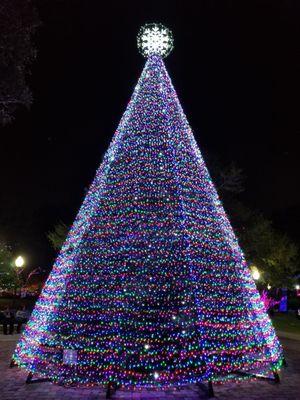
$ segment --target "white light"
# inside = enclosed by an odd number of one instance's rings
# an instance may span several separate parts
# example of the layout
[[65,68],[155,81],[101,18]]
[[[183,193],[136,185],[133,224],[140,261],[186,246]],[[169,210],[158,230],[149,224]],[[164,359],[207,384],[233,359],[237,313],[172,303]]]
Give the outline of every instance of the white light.
[[155,372],[154,374],[154,378],[157,379],[158,379],[159,375],[158,372]]
[[67,365],[72,365],[77,364],[77,350],[69,349],[64,349],[63,352],[63,363]]
[[137,37],[138,48],[142,55],[146,57],[153,55],[158,55],[162,57],[166,57],[173,49],[173,37],[171,31],[165,27],[161,24],[151,23],[152,24],[147,24],[142,27],[141,28]]
[[173,315],[172,318],[174,320],[176,320],[176,316]]
[[258,280],[260,278],[260,274],[258,270],[254,270],[256,271],[253,271],[252,275],[254,280]]
[[296,290],[300,290],[300,285],[296,284],[298,285],[295,286]]
[[144,348],[147,350],[151,347],[150,346],[149,344],[145,344]]
[[249,268],[251,268],[251,271],[253,279],[256,280],[260,279],[260,273],[257,267],[253,265]]
[[187,332],[184,330],[183,329],[182,334],[185,334]]
[[19,268],[24,266],[25,262],[24,258],[22,256],[18,256],[15,260],[15,266]]
[[267,286],[268,291],[269,290],[271,289],[271,285],[269,283]]

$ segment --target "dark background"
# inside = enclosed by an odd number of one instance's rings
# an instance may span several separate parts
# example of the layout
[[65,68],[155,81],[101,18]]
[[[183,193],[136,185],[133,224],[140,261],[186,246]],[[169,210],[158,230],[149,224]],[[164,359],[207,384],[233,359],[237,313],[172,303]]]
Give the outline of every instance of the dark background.
[[2,230],[18,252],[22,252],[30,265],[50,268],[54,254],[45,235],[59,219],[68,224],[72,222],[122,115],[145,62],[136,47],[136,36],[140,26],[147,22],[162,22],[174,32],[175,48],[166,60],[166,65],[201,150],[220,157],[226,162],[235,161],[247,177],[245,191],[241,196],[242,201],[273,219],[275,226],[286,232],[297,242],[300,237],[298,229],[300,215],[299,162],[300,30],[300,3],[289,1],[122,1],[53,0],[35,2],[42,24],[34,38],[38,52],[29,80],[34,97],[34,103],[30,111],[19,111],[14,122],[1,130],[0,176],[2,185],[0,200]]

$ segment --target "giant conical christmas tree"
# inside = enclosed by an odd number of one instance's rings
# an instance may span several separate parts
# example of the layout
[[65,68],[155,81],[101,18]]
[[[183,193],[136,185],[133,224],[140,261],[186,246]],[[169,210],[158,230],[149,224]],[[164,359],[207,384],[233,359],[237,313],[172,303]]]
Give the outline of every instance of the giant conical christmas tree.
[[181,385],[194,382],[224,380],[244,376],[257,370],[274,371],[280,367],[282,358],[280,346],[251,276],[236,238],[222,206],[162,60],[172,47],[170,32],[160,25],[146,25],[137,37],[140,49],[148,59],[130,102],[61,251],[17,347],[14,358],[17,363],[29,371],[46,377],[55,382],[80,385],[105,384],[111,381],[127,386],[143,387]]

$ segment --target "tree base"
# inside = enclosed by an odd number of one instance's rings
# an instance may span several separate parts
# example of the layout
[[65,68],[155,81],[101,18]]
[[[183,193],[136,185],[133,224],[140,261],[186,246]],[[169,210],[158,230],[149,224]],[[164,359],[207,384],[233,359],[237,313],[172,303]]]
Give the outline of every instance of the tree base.
[[[273,376],[269,377],[240,371],[236,371],[235,374],[238,375],[256,379],[272,381],[277,384],[281,383],[281,379],[278,371],[272,371]],[[203,391],[207,394],[208,398],[213,398],[215,397],[213,385],[213,381],[208,381],[207,386],[201,382],[197,384]],[[44,382],[48,382],[51,380],[47,378],[34,378],[34,374],[30,372],[27,377],[26,384],[40,383]],[[106,395],[106,399],[111,399],[115,393],[118,387],[114,382],[110,381],[107,386]],[[13,359],[12,359],[9,367],[12,368],[17,365]]]

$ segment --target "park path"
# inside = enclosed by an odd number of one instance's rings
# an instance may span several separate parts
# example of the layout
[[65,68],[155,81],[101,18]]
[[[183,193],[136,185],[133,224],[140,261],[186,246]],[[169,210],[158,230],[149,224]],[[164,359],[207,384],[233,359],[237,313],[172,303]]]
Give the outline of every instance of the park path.
[[[7,400],[105,400],[105,391],[99,388],[85,389],[64,388],[47,382],[28,385],[25,384],[26,372],[17,368],[10,369],[8,365],[16,343],[17,335],[5,337],[1,335],[0,342],[0,400]],[[300,400],[300,341],[288,339],[282,339],[281,341],[284,347],[288,366],[283,370],[281,383],[277,385],[271,382],[264,381],[246,382],[234,384],[215,385],[215,396],[216,400]],[[116,400],[186,400],[207,399],[207,395],[196,386],[191,386],[187,388],[179,390],[153,391],[131,392],[119,390],[112,398]]]

